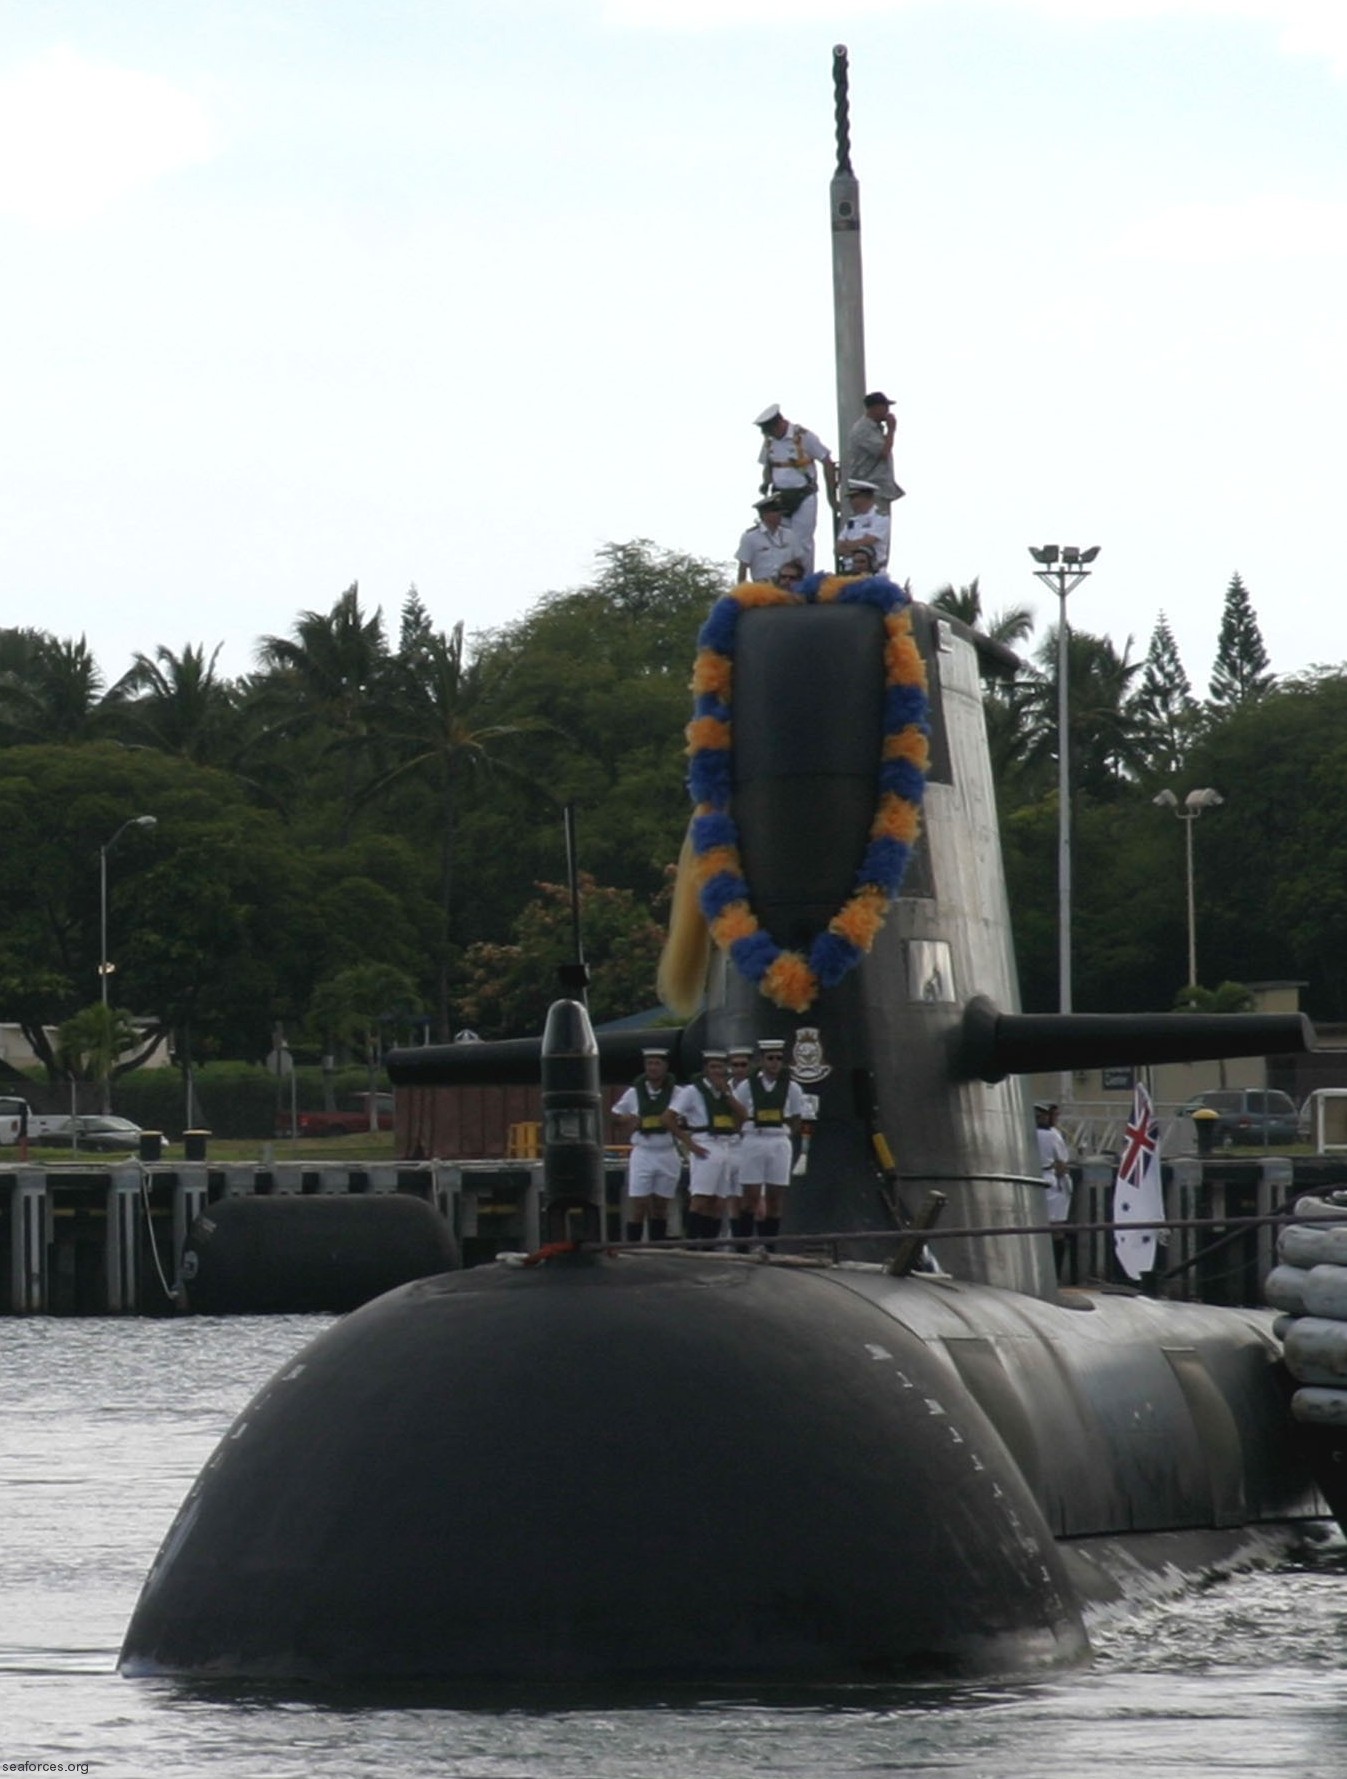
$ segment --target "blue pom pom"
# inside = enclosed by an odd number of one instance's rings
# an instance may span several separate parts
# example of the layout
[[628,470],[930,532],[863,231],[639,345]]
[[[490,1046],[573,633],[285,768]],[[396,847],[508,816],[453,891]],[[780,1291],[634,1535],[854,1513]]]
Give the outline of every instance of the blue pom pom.
[[702,749],[690,760],[688,780],[692,800],[696,803],[708,803],[721,808],[728,803],[732,786],[731,753],[726,749]]
[[747,899],[748,887],[741,875],[729,871],[723,871],[713,875],[700,889],[700,903],[707,920],[712,921],[732,903]]
[[691,824],[691,832],[694,849],[699,854],[707,852],[716,847],[738,845],[738,828],[729,814],[718,813],[695,817]]
[[857,878],[857,884],[872,884],[883,889],[890,895],[897,894],[912,849],[905,843],[886,836],[871,841],[867,847]]
[[732,714],[729,706],[724,703],[717,694],[705,693],[697,696],[694,700],[694,718],[710,717],[723,722],[729,722]]
[[750,982],[759,983],[782,951],[765,931],[760,931],[733,942],[729,948],[732,960],[742,976]]
[[811,946],[809,956],[811,964],[822,986],[833,987],[860,962],[862,953],[853,943],[841,935],[825,930],[816,937]]
[[726,595],[716,602],[701,629],[698,639],[699,647],[711,650],[726,657],[732,657],[737,626],[742,609],[737,601]]
[[925,786],[925,775],[910,761],[901,758],[886,762],[880,771],[880,789],[896,794],[917,805],[922,802]]
[[889,734],[897,733],[906,726],[915,725],[925,729],[929,711],[927,695],[920,686],[904,685],[885,688],[883,715],[885,732]]

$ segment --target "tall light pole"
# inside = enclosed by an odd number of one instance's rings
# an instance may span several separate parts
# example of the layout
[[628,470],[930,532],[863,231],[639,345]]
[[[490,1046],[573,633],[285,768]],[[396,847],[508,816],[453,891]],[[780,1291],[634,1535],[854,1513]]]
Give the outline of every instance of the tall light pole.
[[107,866],[108,856],[124,833],[130,828],[153,829],[157,824],[157,818],[151,815],[143,815],[127,819],[99,850],[100,864],[100,957],[99,970],[102,1007],[106,1010],[109,1004],[109,978],[114,968],[108,957],[108,911]]
[[[1059,597],[1058,667],[1059,834],[1058,855],[1059,903],[1059,1012],[1073,1012],[1072,995],[1069,726],[1067,596],[1087,579],[1101,546],[1083,549],[1073,546],[1048,545],[1030,548],[1031,557],[1040,565],[1032,573]],[[1063,1105],[1071,1099],[1071,1076],[1063,1070],[1061,1092]]]
[[1198,985],[1195,931],[1195,891],[1193,829],[1203,810],[1221,805],[1224,800],[1216,790],[1208,787],[1191,790],[1181,804],[1173,792],[1165,788],[1153,798],[1154,805],[1170,808],[1185,825],[1186,843],[1186,874],[1188,941],[1188,986],[1194,987]]

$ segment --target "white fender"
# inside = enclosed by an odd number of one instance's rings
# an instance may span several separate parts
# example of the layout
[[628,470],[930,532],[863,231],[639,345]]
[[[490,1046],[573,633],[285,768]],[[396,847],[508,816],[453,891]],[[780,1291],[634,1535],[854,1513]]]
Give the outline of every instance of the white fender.
[[1303,1293],[1305,1313],[1311,1316],[1347,1321],[1347,1266],[1320,1263],[1301,1275],[1304,1280]]
[[1306,1316],[1297,1319],[1286,1336],[1283,1358],[1292,1375],[1301,1383],[1334,1387],[1347,1386],[1347,1323]]
[[1313,1387],[1299,1389],[1291,1400],[1291,1411],[1293,1418],[1301,1422],[1347,1428],[1347,1390]]
[[1278,1257],[1286,1265],[1307,1269],[1320,1264],[1347,1265],[1347,1224],[1311,1226],[1296,1224],[1283,1229],[1278,1238]]
[[1306,1312],[1305,1289],[1309,1274],[1295,1265],[1278,1265],[1268,1275],[1264,1284],[1264,1296],[1267,1303],[1272,1307],[1289,1313],[1294,1316],[1303,1316]]

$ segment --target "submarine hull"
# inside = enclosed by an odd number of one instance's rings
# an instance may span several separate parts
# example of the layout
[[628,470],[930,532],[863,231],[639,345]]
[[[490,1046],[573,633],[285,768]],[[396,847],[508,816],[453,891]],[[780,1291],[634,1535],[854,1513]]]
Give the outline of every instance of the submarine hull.
[[121,1653],[124,1673],[272,1680],[426,1680],[483,1683],[843,1682],[1021,1673],[1079,1660],[1087,1648],[1079,1609],[1050,1531],[1006,1446],[973,1396],[918,1337],[824,1271],[691,1256],[627,1256],[482,1270],[415,1282],[348,1317],[283,1369],[239,1417],[186,1501],[149,1575]]

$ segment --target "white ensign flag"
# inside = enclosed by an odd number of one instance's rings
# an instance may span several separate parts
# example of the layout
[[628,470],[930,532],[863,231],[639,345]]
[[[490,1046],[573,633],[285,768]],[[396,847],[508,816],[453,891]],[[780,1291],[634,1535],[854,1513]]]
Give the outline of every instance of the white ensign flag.
[[[1143,1085],[1135,1085],[1132,1116],[1126,1130],[1124,1148],[1114,1189],[1113,1218],[1114,1224],[1162,1222],[1165,1216],[1159,1154],[1159,1125],[1149,1093]],[[1120,1265],[1132,1280],[1155,1268],[1157,1229],[1134,1230],[1116,1228],[1115,1249]]]

